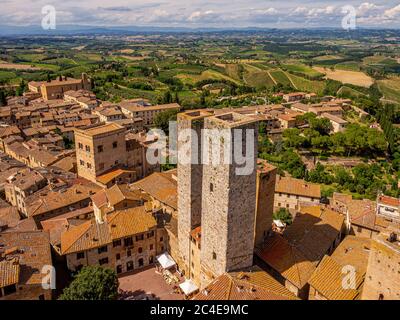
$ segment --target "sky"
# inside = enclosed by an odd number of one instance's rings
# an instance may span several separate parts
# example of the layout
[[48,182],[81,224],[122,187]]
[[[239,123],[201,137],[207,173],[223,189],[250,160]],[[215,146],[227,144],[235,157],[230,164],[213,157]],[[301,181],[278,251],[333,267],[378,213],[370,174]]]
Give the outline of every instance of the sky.
[[343,6],[353,6],[357,17],[356,26],[361,27],[381,27],[400,28],[400,0],[371,0],[371,2],[345,0],[306,0],[300,1],[290,0],[163,0],[18,0],[0,0],[0,25],[19,26],[40,25],[43,17],[42,8],[48,5],[53,6],[56,10],[56,25],[81,25],[109,27],[114,26],[141,26],[202,28],[206,27],[229,28],[258,27],[288,28],[309,27],[341,27],[343,19],[349,11],[343,12]]

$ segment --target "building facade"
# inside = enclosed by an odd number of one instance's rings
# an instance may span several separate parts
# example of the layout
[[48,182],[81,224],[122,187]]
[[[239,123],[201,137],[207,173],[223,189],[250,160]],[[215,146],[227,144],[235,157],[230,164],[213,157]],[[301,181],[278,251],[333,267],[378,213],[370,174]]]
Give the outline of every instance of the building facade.
[[203,170],[201,155],[202,150],[201,145],[202,129],[204,129],[204,120],[212,114],[201,111],[193,111],[178,114],[178,149],[181,153],[178,156],[178,167],[177,171],[178,181],[178,217],[179,221],[178,226],[178,233],[179,249],[183,264],[179,267],[191,275],[191,242],[193,238],[190,234],[193,230],[201,225],[202,209],[202,192]]
[[[211,130],[215,129],[219,132],[225,132],[224,136],[215,136],[212,132],[202,140],[208,141],[208,145],[203,145],[204,150],[208,148],[208,155],[203,158],[204,163],[202,192],[202,218],[201,271],[202,287],[217,277],[227,272],[252,266],[253,262],[254,240],[254,231],[256,204],[256,161],[258,134],[258,123],[251,118],[235,113],[230,113],[211,117],[205,119],[205,129]],[[241,168],[233,155],[235,148],[241,148],[246,151],[248,146],[253,154],[250,158],[252,162],[252,170],[244,175],[239,175],[237,169]],[[229,154],[224,154],[224,146],[227,142]],[[221,159],[218,164],[214,158],[218,153]],[[213,138],[217,146],[215,151],[215,145],[207,140]],[[233,161],[225,161],[227,156],[232,156]],[[248,141],[246,133],[250,133],[251,141]],[[235,131],[242,128],[243,132]]]

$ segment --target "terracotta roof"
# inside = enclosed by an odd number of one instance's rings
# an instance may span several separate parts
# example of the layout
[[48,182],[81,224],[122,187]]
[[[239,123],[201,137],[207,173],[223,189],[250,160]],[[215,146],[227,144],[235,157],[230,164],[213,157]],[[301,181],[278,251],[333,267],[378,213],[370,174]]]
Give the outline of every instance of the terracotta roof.
[[91,195],[98,191],[101,188],[93,184],[87,185],[81,185],[77,184],[65,190],[60,192],[50,191],[45,195],[37,197],[37,195],[28,197],[26,202],[28,209],[28,216],[35,216],[43,214],[47,212],[66,207],[73,205],[77,203],[86,199],[90,199]]
[[18,258],[19,267],[20,269],[18,283],[27,285],[32,284],[41,284],[43,275],[41,271],[44,265],[52,265],[51,253],[49,241],[49,236],[47,232],[37,231],[28,231],[26,232],[8,232],[0,234],[0,244],[3,246],[4,250],[9,252],[8,257],[11,258],[13,257]]
[[[332,256],[325,256],[313,274],[309,281],[310,285],[316,289],[321,295],[330,300],[353,300],[359,298],[364,280],[365,275],[367,268],[371,244],[371,240],[366,238],[361,238],[353,236],[347,236],[341,244],[337,247]],[[344,275],[343,268],[347,266],[351,266],[355,268],[356,281],[355,288],[344,288],[342,284]]]
[[27,168],[25,169],[20,171],[14,175],[10,177],[10,184],[14,186],[19,188],[20,190],[25,191],[36,185],[41,185],[46,184],[46,180],[43,175],[41,175],[38,171],[30,169],[31,168]]
[[73,171],[76,166],[77,161],[76,158],[77,157],[70,156],[66,157],[65,157],[60,160],[59,160],[52,165],[68,172],[69,171]]
[[288,241],[279,234],[275,234],[269,238],[268,238],[263,249],[257,249],[256,253],[260,258],[294,285],[300,289],[304,287],[311,276],[316,267],[317,263],[307,259],[302,252],[295,247],[290,245]]
[[286,121],[296,121],[296,118],[301,115],[303,114],[301,113],[294,113],[292,114],[282,114],[278,115],[278,119],[280,119]]
[[190,234],[192,238],[196,240],[198,242],[200,242],[201,238],[201,226],[198,227],[192,230]]
[[10,285],[17,284],[19,279],[19,277],[20,267],[18,262],[18,258],[12,258],[14,259],[0,261],[0,288],[3,288]]
[[338,201],[342,203],[348,211],[350,218],[352,224],[364,227],[371,229],[375,229],[377,215],[376,217],[376,203],[372,201],[367,199],[359,200],[354,200],[351,195],[342,194],[338,193],[334,193],[333,198],[334,201]]
[[295,92],[293,93],[288,93],[283,95],[293,97],[303,95],[304,97],[305,93],[301,92]]
[[140,189],[159,201],[177,210],[177,181],[172,177],[176,174],[176,170],[171,170],[171,171],[159,173],[154,173],[147,177],[143,179],[132,184],[133,187]]
[[256,253],[260,258],[283,276],[299,289],[304,287],[317,265],[332,245],[343,227],[344,216],[330,210],[321,210],[320,213],[316,212],[312,214],[308,213],[299,213],[296,217],[292,225],[289,226],[282,235],[274,234],[266,240],[265,245],[262,249],[257,249]]
[[284,177],[278,176],[276,182],[275,193],[282,193],[301,196],[316,198],[318,199],[321,198],[321,189],[320,185],[308,183],[303,180],[291,178],[292,177]]
[[113,179],[117,179],[120,176],[126,173],[135,173],[135,171],[131,170],[127,170],[118,168],[110,171],[104,174],[97,177],[96,176],[96,180],[104,185],[106,185],[112,181]]
[[170,103],[172,104],[167,104],[150,106],[128,105],[125,104],[121,105],[121,108],[123,108],[127,110],[132,112],[151,111],[159,110],[176,109],[180,109],[181,107],[179,104],[175,103]]
[[6,225],[11,228],[16,226],[19,222],[21,219],[17,208],[12,206],[8,206],[10,207],[4,207],[0,208],[0,226],[2,225]]
[[21,133],[20,129],[16,126],[9,126],[5,127],[0,127],[0,138],[9,137],[7,136],[15,135],[19,135]]
[[261,159],[257,159],[257,172],[261,173],[265,173],[272,172],[278,169],[274,166],[269,163],[265,160]]
[[345,120],[337,116],[327,113],[323,113],[321,116],[330,120],[339,124],[346,124],[349,123]]
[[115,211],[112,213],[106,216],[106,221],[102,224],[97,224],[95,220],[93,219],[78,226],[69,229],[61,235],[61,250],[62,254],[68,254],[87,250],[103,246],[110,243],[114,240],[146,232],[157,226],[157,222],[150,213],[147,212],[143,206],[128,209]]
[[378,197],[378,202],[383,204],[386,205],[396,207],[400,207],[400,199],[383,195],[382,195]]
[[250,271],[226,273],[220,276],[207,286],[207,287],[194,297],[194,300],[298,300],[293,294],[266,272],[254,266]]
[[94,136],[103,134],[110,133],[121,130],[126,130],[125,128],[115,123],[110,123],[106,124],[87,129],[83,130],[81,130],[77,129],[76,131],[84,135],[90,136]]
[[41,85],[45,87],[49,87],[66,85],[75,84],[81,84],[82,82],[82,80],[80,79],[75,79],[71,78],[69,79],[60,81],[59,79],[55,80],[53,80],[50,82],[42,82]]
[[142,200],[140,193],[138,190],[130,190],[128,186],[129,185],[123,184],[121,185],[115,185],[111,187],[112,188],[106,190],[106,194],[109,202],[111,206],[113,206],[125,200],[139,201]]

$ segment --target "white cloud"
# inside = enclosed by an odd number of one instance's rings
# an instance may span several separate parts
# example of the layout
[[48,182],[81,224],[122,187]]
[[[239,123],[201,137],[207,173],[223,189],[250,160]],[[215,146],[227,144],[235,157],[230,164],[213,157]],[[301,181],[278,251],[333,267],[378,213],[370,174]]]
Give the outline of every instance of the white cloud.
[[267,8],[269,9],[256,10],[256,13],[264,15],[274,15],[278,14],[278,10],[277,10],[274,8]]
[[309,10],[306,14],[307,16],[311,16],[326,15],[333,14],[335,10],[335,6],[328,6],[324,8],[313,8]]
[[397,18],[400,14],[400,4],[390,9],[386,10],[385,9],[384,16],[390,19],[392,19]]
[[189,21],[197,21],[205,19],[203,18],[208,18],[212,16],[216,16],[215,12],[212,10],[208,10],[203,12],[199,11],[193,11],[187,19]]
[[42,16],[41,9],[44,5],[54,5],[58,13],[57,20],[58,24],[66,24],[102,26],[146,25],[157,26],[165,26],[172,25],[176,26],[235,27],[255,26],[266,27],[331,26],[340,28],[343,15],[341,8],[344,4],[355,6],[357,13],[359,26],[380,25],[378,26],[400,27],[400,7],[399,0],[318,0],[310,1],[290,0],[286,1],[268,0],[167,0],[102,0],[34,0],[27,3],[26,0],[0,0],[3,8],[0,12],[0,24],[5,23],[12,25],[40,25]]

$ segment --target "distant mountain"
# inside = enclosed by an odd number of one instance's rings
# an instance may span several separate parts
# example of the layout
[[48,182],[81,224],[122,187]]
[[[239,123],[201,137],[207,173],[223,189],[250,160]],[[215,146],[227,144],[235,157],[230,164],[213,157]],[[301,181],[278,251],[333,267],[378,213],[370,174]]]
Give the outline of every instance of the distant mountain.
[[[0,36],[23,36],[28,35],[53,36],[70,35],[122,35],[152,33],[191,33],[214,32],[259,32],[282,33],[292,33],[296,34],[305,33],[313,34],[322,31],[326,33],[347,33],[347,31],[341,29],[325,27],[315,28],[280,29],[272,28],[250,27],[236,28],[198,28],[150,26],[121,26],[111,27],[93,26],[71,25],[59,25],[56,30],[43,30],[40,25],[24,26],[14,26],[0,25]],[[355,31],[351,31],[351,33],[371,33],[377,32],[382,33],[383,29],[358,29]],[[397,35],[400,30],[388,30]]]

